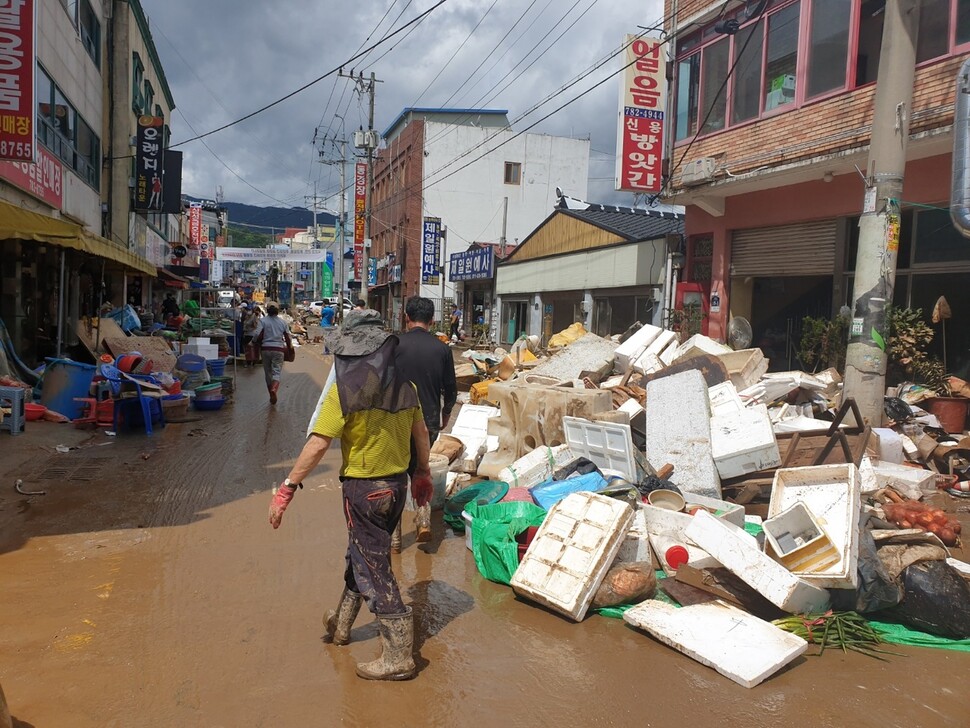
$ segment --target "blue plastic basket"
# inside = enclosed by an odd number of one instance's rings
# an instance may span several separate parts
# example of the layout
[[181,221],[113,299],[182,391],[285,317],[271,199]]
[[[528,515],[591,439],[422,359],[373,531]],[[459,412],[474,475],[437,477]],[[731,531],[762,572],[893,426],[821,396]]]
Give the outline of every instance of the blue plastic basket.
[[194,401],[194,406],[196,410],[212,411],[221,409],[225,401],[223,397],[216,399],[208,399],[204,400],[196,399]]

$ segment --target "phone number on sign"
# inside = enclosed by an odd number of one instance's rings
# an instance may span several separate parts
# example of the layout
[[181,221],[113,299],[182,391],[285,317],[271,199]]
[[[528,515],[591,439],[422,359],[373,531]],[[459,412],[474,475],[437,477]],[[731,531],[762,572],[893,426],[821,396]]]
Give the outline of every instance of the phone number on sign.
[[0,141],[0,157],[10,157],[19,159],[32,158],[32,144],[28,142],[14,142]]

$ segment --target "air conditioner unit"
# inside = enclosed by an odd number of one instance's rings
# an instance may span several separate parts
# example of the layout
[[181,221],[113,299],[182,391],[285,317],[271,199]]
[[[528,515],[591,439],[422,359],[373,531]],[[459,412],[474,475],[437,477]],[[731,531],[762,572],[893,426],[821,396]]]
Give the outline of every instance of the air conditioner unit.
[[715,160],[711,157],[702,157],[685,163],[681,177],[681,183],[686,186],[699,185],[713,181],[716,165]]

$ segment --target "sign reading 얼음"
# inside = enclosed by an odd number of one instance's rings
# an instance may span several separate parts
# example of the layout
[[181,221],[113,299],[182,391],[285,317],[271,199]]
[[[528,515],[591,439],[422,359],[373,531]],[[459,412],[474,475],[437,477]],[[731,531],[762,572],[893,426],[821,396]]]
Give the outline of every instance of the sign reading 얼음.
[[438,273],[441,224],[441,218],[426,217],[423,222],[421,267],[421,283],[437,285],[439,281]]
[[665,123],[666,88],[664,42],[655,38],[639,38],[627,35],[620,98],[616,170],[616,189],[624,191],[659,193],[662,185],[662,154]]
[[453,281],[491,279],[494,274],[494,249],[490,247],[485,247],[453,254],[452,254],[449,261],[450,265],[449,278]]

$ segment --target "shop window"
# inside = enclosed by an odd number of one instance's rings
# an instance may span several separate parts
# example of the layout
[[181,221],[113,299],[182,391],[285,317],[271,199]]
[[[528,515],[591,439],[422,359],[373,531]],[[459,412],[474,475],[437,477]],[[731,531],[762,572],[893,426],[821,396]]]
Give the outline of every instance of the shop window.
[[677,81],[676,135],[678,141],[696,133],[698,121],[698,105],[700,74],[700,52],[678,62]]
[[970,0],[957,0],[956,25],[956,35],[955,40],[957,45],[970,43]]
[[[921,63],[947,54],[949,50],[949,36],[951,5],[957,3],[958,29],[960,12],[970,16],[968,0],[920,0],[920,21],[917,39],[916,63]],[[862,0],[860,7],[858,46],[856,58],[856,86],[875,81],[877,77],[885,12],[885,0]],[[970,36],[970,17],[964,21],[966,36]],[[965,37],[964,41],[957,40],[958,44],[970,39]]]
[[946,55],[949,49],[950,5],[952,0],[921,0],[917,41],[916,63]]
[[760,22],[751,24],[736,34],[734,42],[734,58],[732,124],[755,118],[760,114],[761,74],[763,47],[763,33]]
[[91,186],[98,190],[100,183],[100,141],[98,136],[79,114],[60,89],[42,67],[38,65],[36,71],[37,118],[36,123],[38,141],[54,153]]
[[78,7],[77,26],[80,38],[85,49],[97,67],[100,68],[101,52],[101,30],[100,23],[91,6],[89,0],[80,0]]
[[52,146],[53,142],[53,82],[43,69],[38,66],[36,73],[37,132],[38,140],[46,146]]
[[914,264],[949,263],[964,261],[970,262],[970,243],[962,237],[952,224],[948,210],[920,210],[917,214],[916,219]]
[[705,134],[723,129],[725,125],[726,95],[723,88],[728,70],[729,47],[727,37],[704,50],[702,56],[701,117],[704,121],[700,133]]
[[809,33],[806,97],[812,97],[844,87],[846,79],[846,61],[849,43],[849,27],[851,18],[852,0],[813,0]]
[[691,238],[689,246],[688,273],[686,280],[697,283],[710,284],[712,278],[714,239],[710,236]]
[[151,113],[154,103],[154,90],[152,85],[149,80],[145,80],[144,85],[144,92],[143,107],[146,113]]
[[800,2],[796,2],[773,14],[768,17],[767,48],[765,63],[765,101],[764,108],[766,112],[793,103],[795,99]]
[[133,53],[132,64],[132,109],[136,114],[141,115],[144,107],[143,89],[144,77],[144,67],[137,53]]
[[511,162],[505,162],[504,183],[510,185],[519,185],[521,181],[521,163]]
[[73,155],[73,148],[75,139],[76,119],[76,112],[63,95],[60,89],[55,86],[54,91],[53,122],[55,134],[54,139],[55,146],[54,150],[60,158],[72,166],[74,162]]
[[84,179],[93,187],[99,188],[100,158],[100,142],[98,137],[87,123],[79,117],[77,121],[76,160],[76,169],[80,175]]

